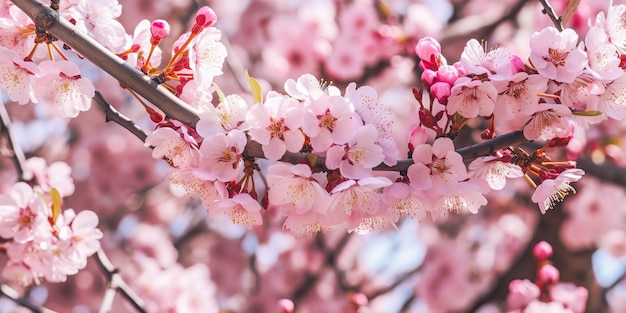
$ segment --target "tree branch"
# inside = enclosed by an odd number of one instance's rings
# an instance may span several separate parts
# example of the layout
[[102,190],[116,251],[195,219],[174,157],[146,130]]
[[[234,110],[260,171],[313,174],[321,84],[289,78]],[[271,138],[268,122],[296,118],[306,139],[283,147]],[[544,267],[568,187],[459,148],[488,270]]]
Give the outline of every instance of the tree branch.
[[17,142],[12,131],[11,126],[11,120],[4,103],[0,104],[0,136],[6,136],[12,155],[15,164],[21,181],[29,181],[33,179],[33,175],[29,168],[25,164],[26,160],[25,156],[21,148]]
[[543,13],[549,16],[555,26],[559,31],[563,31],[563,27],[562,18],[557,16],[557,15],[552,7],[549,3],[548,0],[539,0],[539,1],[543,7],[542,13]]
[[99,312],[104,313],[111,312],[115,293],[118,292],[140,313],[146,313],[145,304],[143,300],[132,290],[122,278],[117,268],[110,261],[102,249],[97,251],[97,252],[95,257],[98,265],[107,280],[108,286]]
[[105,113],[105,117],[107,122],[112,121],[120,125],[126,129],[138,138],[144,143],[147,137],[146,133],[136,124],[131,120],[122,114],[113,107],[103,96],[99,91],[96,91],[95,95],[93,99],[102,109]]
[[17,304],[30,310],[35,313],[56,313],[56,311],[51,310],[44,307],[37,306],[32,303],[27,299],[19,295],[19,293],[7,285],[1,283],[0,288],[0,295],[4,296],[10,299]]
[[[120,81],[123,85],[128,87],[163,111],[169,117],[175,119],[193,128],[199,119],[197,112],[192,108],[149,77],[129,65],[114,54],[78,30],[70,23],[59,16],[58,12],[46,7],[34,0],[10,0],[28,14],[34,20],[38,30],[46,31],[63,41],[79,53],[87,58],[99,67]],[[487,155],[499,149],[524,142],[523,134],[519,131],[500,136],[482,143],[464,148],[458,150],[467,160],[483,155]],[[249,140],[243,155],[250,157],[264,158],[264,154],[259,143]],[[378,165],[374,170],[395,171],[407,170],[413,160],[402,160],[395,166]],[[286,153],[281,160],[294,164],[307,162],[307,154],[297,153]],[[323,157],[318,164],[323,164]]]

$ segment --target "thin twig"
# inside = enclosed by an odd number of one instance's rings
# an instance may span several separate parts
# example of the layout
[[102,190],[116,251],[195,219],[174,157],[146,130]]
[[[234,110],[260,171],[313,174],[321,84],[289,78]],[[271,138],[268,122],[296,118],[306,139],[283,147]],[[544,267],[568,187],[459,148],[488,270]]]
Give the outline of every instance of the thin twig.
[[56,311],[51,310],[44,307],[34,305],[34,304],[27,299],[19,295],[19,293],[7,285],[1,283],[0,288],[0,295],[1,295],[10,299],[17,304],[30,310],[35,313],[56,313]]
[[97,251],[95,256],[98,266],[104,274],[108,284],[104,299],[99,312],[104,313],[111,312],[114,298],[115,292],[119,292],[139,313],[146,313],[145,304],[143,300],[132,290],[122,278],[118,270],[111,262],[106,255],[104,251],[101,249]]
[[105,113],[107,122],[112,121],[120,125],[126,129],[138,138],[144,143],[147,137],[146,133],[136,124],[131,120],[122,114],[113,107],[103,96],[99,91],[96,91],[95,95],[93,99],[102,109]]
[[32,172],[30,170],[26,165],[26,159],[24,154],[21,148],[17,142],[12,130],[11,125],[11,120],[4,103],[0,104],[0,136],[6,136],[8,141],[9,147],[12,151],[12,157],[16,166],[20,180],[26,182],[32,180],[33,176]]
[[549,3],[548,0],[539,0],[539,1],[543,7],[542,13],[543,13],[549,16],[555,26],[559,31],[563,31],[563,28],[562,17],[557,16],[553,8]]

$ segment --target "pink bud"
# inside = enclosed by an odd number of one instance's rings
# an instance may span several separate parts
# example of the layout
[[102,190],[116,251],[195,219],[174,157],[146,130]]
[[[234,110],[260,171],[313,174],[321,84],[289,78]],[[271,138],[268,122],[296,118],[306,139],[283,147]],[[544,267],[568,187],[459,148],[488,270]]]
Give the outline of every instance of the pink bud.
[[425,143],[427,139],[427,137],[426,130],[422,127],[418,125],[412,129],[409,135],[408,145],[409,149],[409,150],[413,151],[417,146]]
[[521,58],[515,55],[511,57],[510,62],[512,73],[517,73],[525,71],[525,67],[524,63],[521,59]]
[[557,284],[560,278],[560,273],[558,269],[552,265],[550,264],[545,264],[538,270],[537,277],[544,285],[547,284]]
[[447,100],[451,93],[451,85],[445,82],[436,82],[430,87],[430,91],[441,104],[447,104]]
[[548,242],[544,241],[540,241],[534,246],[533,250],[533,254],[536,259],[540,261],[542,261],[546,260],[552,256],[553,251],[552,247]]
[[428,36],[427,37],[421,38],[416,45],[415,50],[416,53],[419,58],[428,62],[434,59],[441,54],[441,47],[438,41],[432,37]]
[[196,18],[196,24],[192,28],[192,32],[199,33],[203,28],[209,27],[215,24],[217,20],[217,16],[215,12],[208,6],[204,6],[197,11]]
[[437,74],[438,73],[433,70],[429,69],[425,69],[422,74],[421,77],[422,83],[425,88],[430,88],[437,80]]
[[169,35],[170,30],[170,26],[167,21],[161,19],[157,19],[152,22],[150,30],[152,35],[151,42],[153,44],[158,44],[158,42]]
[[291,300],[287,299],[281,299],[278,301],[279,311],[281,313],[293,313],[294,311],[294,304]]
[[351,296],[351,300],[354,305],[359,308],[368,304],[368,300],[366,295],[362,293],[356,293]]
[[458,70],[457,70],[455,66],[449,65],[443,65],[437,69],[437,79],[438,81],[447,82],[451,87],[459,76]]

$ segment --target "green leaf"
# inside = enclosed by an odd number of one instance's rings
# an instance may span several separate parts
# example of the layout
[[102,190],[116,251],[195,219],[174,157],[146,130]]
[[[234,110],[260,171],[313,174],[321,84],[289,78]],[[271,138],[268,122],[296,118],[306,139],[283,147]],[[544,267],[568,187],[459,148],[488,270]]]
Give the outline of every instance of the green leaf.
[[61,212],[62,199],[60,194],[58,190],[56,188],[52,188],[50,192],[50,193],[52,200],[52,208],[51,206],[52,212],[52,223],[55,224],[57,219]]
[[252,93],[254,99],[256,103],[262,103],[262,91],[260,85],[257,80],[250,76],[249,75],[248,71],[246,69],[245,74],[248,80],[249,86]]
[[587,110],[583,111],[577,111],[573,112],[574,115],[581,116],[597,116],[602,114],[602,112],[601,111],[591,110]]

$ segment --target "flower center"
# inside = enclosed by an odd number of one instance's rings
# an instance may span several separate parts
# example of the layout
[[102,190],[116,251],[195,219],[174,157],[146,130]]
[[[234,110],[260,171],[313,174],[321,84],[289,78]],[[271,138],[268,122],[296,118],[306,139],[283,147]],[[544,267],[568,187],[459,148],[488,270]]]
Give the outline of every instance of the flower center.
[[569,53],[569,52],[562,51],[557,49],[549,48],[548,51],[548,57],[543,59],[548,60],[556,66],[561,66],[565,65],[565,62]]

